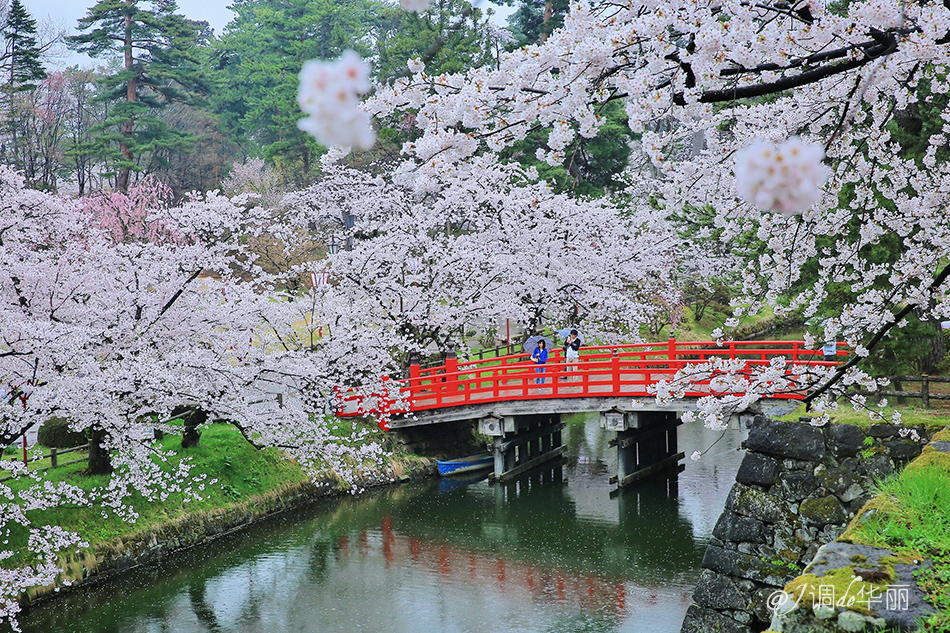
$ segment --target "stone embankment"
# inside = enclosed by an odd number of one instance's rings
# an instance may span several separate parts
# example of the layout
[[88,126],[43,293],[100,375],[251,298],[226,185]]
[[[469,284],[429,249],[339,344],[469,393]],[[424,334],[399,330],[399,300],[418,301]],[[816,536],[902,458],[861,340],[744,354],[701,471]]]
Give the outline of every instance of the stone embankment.
[[[899,552],[868,544],[864,539],[880,537],[888,525],[902,531],[894,522],[902,522],[901,507],[912,501],[904,496],[912,489],[926,496],[926,488],[918,487],[925,479],[938,488],[946,485],[950,462],[950,426],[935,435],[923,451],[901,474],[902,481],[910,475],[917,484],[908,484],[903,493],[882,493],[864,507],[839,541],[822,546],[802,575],[788,583],[776,604],[770,628],[776,633],[834,633],[871,630],[904,631],[947,631],[950,621],[927,600],[940,594],[940,584],[946,587],[948,578],[943,561],[918,559],[922,552],[936,553],[940,548],[937,539],[948,508],[936,502],[914,518],[922,524],[932,519],[933,533],[926,534],[920,525],[914,543],[891,537],[887,540],[899,548],[910,548]],[[921,589],[922,582],[927,584],[930,596]]]
[[[151,564],[180,551],[203,544],[245,528],[258,521],[289,510],[299,508],[319,498],[346,493],[353,489],[335,480],[321,482],[308,481],[263,494],[211,511],[196,512],[178,519],[109,543],[98,545],[91,552],[87,550],[78,557],[62,561],[69,583],[34,589],[21,597],[21,606],[25,607],[65,590],[87,585],[107,579],[138,566]],[[357,488],[370,488],[433,476],[437,472],[434,460],[419,458],[415,459],[394,459],[376,472],[364,472],[351,485]]]
[[906,429],[890,424],[874,424],[866,431],[854,425],[839,424],[818,428],[802,422],[781,422],[757,415],[751,423],[745,446],[747,451],[701,564],[703,568],[682,628],[682,633],[748,633],[767,629],[772,621],[774,604],[768,598],[802,573],[802,569],[814,559],[820,547],[835,540],[871,496],[874,482],[904,467],[920,453],[926,441],[922,428]]

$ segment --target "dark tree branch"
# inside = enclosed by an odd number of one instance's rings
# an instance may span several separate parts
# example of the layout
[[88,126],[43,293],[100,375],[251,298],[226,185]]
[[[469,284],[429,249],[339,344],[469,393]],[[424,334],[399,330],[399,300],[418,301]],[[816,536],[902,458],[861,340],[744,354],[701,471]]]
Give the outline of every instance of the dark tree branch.
[[[864,358],[855,355],[846,363],[838,368],[834,375],[820,387],[809,394],[803,399],[808,411],[812,402],[826,392],[842,378],[849,369],[857,365]],[[883,340],[887,333],[905,318],[918,304],[910,303],[893,316],[889,322],[879,329],[865,347],[870,352]],[[927,289],[931,295],[950,277],[950,264],[947,264],[930,285]]]

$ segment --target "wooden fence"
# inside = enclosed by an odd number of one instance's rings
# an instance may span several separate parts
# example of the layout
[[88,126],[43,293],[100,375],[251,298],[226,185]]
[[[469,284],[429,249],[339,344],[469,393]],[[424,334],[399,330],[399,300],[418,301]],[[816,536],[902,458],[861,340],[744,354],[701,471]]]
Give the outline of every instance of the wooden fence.
[[[70,465],[81,462],[86,461],[88,457],[83,457],[69,461],[60,463],[58,458],[64,455],[75,452],[88,449],[88,443],[80,446],[64,449],[58,449],[54,447],[50,449],[50,453],[34,458],[34,460],[50,459],[50,465],[36,470],[33,472],[43,472],[55,468]],[[0,482],[14,479],[13,475],[0,479]],[[24,459],[24,464],[28,466],[28,461]]]
[[[950,383],[950,376],[936,376],[924,375],[918,376],[898,375],[887,377],[896,389],[883,389],[872,392],[861,391],[861,395],[876,395],[901,398],[917,398],[921,400],[923,408],[931,408],[931,400],[950,400],[950,393],[931,393],[931,387],[932,383]],[[903,385],[908,382],[921,384],[920,389],[916,391],[905,390]]]

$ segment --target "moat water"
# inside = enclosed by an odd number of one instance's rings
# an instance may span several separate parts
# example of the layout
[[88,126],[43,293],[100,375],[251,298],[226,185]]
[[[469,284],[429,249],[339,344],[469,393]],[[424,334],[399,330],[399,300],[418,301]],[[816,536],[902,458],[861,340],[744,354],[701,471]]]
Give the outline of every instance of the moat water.
[[490,485],[485,481],[436,480],[395,486],[357,497],[324,500],[144,569],[35,607],[21,619],[23,631],[48,633],[255,632],[459,632],[583,632],[672,633],[679,632],[705,548],[741,461],[741,431],[713,432],[693,423],[679,428],[680,451],[709,450],[699,462],[685,461],[685,471],[671,477],[656,477],[618,493],[607,478],[616,471],[616,450],[607,446],[608,435],[593,419],[571,421],[563,434],[568,448],[563,464],[531,473],[507,485]]

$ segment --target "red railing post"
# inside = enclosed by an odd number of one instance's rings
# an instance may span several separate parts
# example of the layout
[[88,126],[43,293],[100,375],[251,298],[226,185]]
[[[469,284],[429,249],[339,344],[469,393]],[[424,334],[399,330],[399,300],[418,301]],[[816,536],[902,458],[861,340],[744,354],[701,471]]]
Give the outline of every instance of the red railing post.
[[611,360],[612,381],[613,393],[618,395],[620,391],[620,360],[618,350],[614,347]]
[[421,368],[419,362],[419,357],[416,353],[412,353],[410,357],[408,389],[409,391],[409,410],[411,410],[416,394],[420,391],[421,382],[420,378],[421,374]]
[[458,365],[456,353],[454,350],[450,350],[446,353],[445,366],[445,373],[448,375],[444,377],[445,384],[444,387],[444,393],[452,393],[458,390]]

